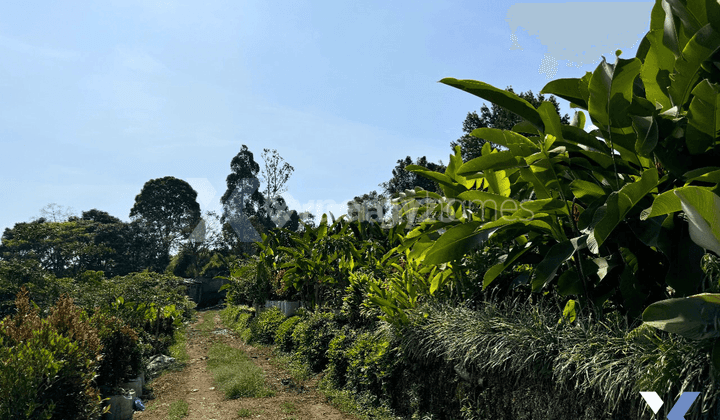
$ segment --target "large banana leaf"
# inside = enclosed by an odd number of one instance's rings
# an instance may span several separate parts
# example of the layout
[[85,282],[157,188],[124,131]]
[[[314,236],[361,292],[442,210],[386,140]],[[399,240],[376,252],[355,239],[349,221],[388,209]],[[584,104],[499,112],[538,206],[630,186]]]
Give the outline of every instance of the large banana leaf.
[[479,231],[477,230],[483,223],[474,221],[455,226],[447,230],[435,243],[427,252],[424,259],[425,264],[439,264],[458,259],[462,257],[472,249],[489,238],[489,237],[495,230],[487,230]]
[[698,295],[691,296],[684,298],[669,299],[653,303],[645,309],[642,315],[644,323],[661,330],[682,335],[688,338],[698,340],[716,337],[720,337],[720,331],[718,327],[720,320],[720,294],[703,293]]
[[681,201],[682,208],[689,218],[689,231],[691,239],[697,244],[705,249],[710,250],[720,256],[720,197],[707,190],[697,189],[684,189],[682,190],[676,190],[675,193]]
[[641,63],[639,59],[620,59],[618,56],[616,64],[611,65],[603,59],[594,72],[589,85],[590,97],[588,110],[593,121],[599,128],[608,129],[612,126],[619,128],[630,126],[630,119],[626,112],[632,101],[634,79],[640,72]]
[[646,36],[650,46],[641,69],[640,76],[643,82],[645,88],[646,98],[654,104],[658,103],[662,106],[662,110],[667,110],[672,106],[668,91],[671,82],[670,75],[673,70],[675,63],[675,57],[672,52],[662,42],[663,30],[652,30]]
[[633,183],[627,184],[618,192],[613,192],[609,197],[606,203],[606,207],[604,216],[595,226],[589,240],[589,247],[593,253],[598,253],[598,249],[620,222],[624,220],[629,211],[644,197],[654,189],[656,188],[658,181],[658,173],[654,167],[643,172],[642,178]]
[[716,32],[709,23],[700,29],[690,40],[682,51],[682,56],[676,60],[674,71],[671,76],[672,82],[670,86],[669,93],[675,106],[682,106],[686,103],[702,69],[701,64],[710,58],[720,47],[720,33]]
[[688,126],[686,132],[686,143],[689,151],[693,154],[697,154],[702,153],[715,142],[720,134],[720,85],[708,83],[708,80],[702,80],[692,91],[693,98],[689,106],[688,119]]
[[483,82],[472,80],[460,80],[452,78],[443,78],[440,82],[467,92],[498,105],[514,113],[533,124],[540,132],[544,132],[544,127],[543,122],[535,108],[530,103],[511,92],[497,88],[493,86]]

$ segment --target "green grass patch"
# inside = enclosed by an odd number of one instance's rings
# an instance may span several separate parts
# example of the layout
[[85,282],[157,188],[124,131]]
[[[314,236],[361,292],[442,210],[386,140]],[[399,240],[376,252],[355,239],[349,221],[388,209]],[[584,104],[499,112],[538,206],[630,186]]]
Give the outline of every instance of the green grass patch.
[[281,409],[284,414],[292,414],[296,413],[297,409],[297,407],[295,403],[291,402],[283,402],[281,405]]
[[209,335],[215,328],[215,320],[214,320],[216,312],[214,311],[206,311],[201,314],[202,321],[197,327],[203,334],[205,336]]
[[343,390],[333,387],[329,381],[324,379],[319,382],[318,390],[327,397],[331,404],[339,410],[345,413],[357,416],[365,420],[400,420],[402,417],[395,416],[390,408],[384,405],[378,405],[377,397],[373,396],[366,392],[362,393],[357,393],[347,390]]
[[189,406],[187,402],[183,400],[179,400],[170,404],[167,420],[178,420],[184,417],[188,416]]
[[245,408],[241,408],[243,409],[238,410],[238,416],[242,418],[247,418],[252,417],[254,413],[253,412],[252,410]]
[[173,344],[169,348],[170,356],[176,359],[176,361],[180,366],[184,366],[189,360],[189,355],[188,355],[186,346],[187,340],[187,336],[186,327],[184,326],[175,330],[173,336]]
[[263,397],[273,395],[272,391],[268,390],[265,386],[264,381],[264,374],[261,368],[255,365],[243,351],[231,347],[223,343],[216,343],[209,349],[207,364],[209,370],[213,373],[215,385],[224,392],[226,398],[231,399],[243,397]]

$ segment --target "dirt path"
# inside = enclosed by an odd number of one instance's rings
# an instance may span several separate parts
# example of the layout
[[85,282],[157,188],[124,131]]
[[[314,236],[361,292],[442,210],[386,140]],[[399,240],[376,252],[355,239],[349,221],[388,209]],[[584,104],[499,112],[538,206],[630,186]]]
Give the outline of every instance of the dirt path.
[[[243,418],[238,414],[241,409],[245,410],[245,418],[294,420],[317,419],[340,420],[358,420],[354,417],[344,414],[327,403],[325,398],[316,391],[313,381],[296,383],[287,372],[271,364],[272,354],[269,349],[257,348],[245,344],[231,332],[222,326],[218,311],[214,310],[215,329],[207,335],[197,328],[202,322],[202,317],[189,328],[187,338],[187,349],[190,359],[183,371],[167,372],[149,384],[153,392],[154,399],[147,401],[143,398],[148,409],[144,412],[136,412],[134,418],[142,420],[166,420],[171,403],[180,400],[187,402],[189,407],[188,414],[184,419],[193,420],[234,420]],[[243,350],[264,370],[266,386],[275,392],[274,396],[262,398],[244,398],[233,400],[225,400],[222,392],[214,388],[212,376],[208,370],[206,362],[208,350],[213,343],[219,341]]]

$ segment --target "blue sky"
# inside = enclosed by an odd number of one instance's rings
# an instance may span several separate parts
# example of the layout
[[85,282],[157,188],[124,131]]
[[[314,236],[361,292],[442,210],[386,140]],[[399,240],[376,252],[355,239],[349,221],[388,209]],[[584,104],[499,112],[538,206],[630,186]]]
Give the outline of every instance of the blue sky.
[[[615,49],[622,49],[624,58],[632,57],[648,27],[653,1],[635,2],[518,3],[509,1],[274,1],[172,1],[111,0],[100,2],[16,2],[4,4],[0,16],[0,198],[0,230],[39,216],[42,207],[52,202],[79,212],[96,208],[127,221],[134,199],[148,180],[168,176],[184,179],[195,187],[203,210],[219,210],[219,198],[224,192],[232,158],[247,144],[260,165],[262,148],[276,149],[295,169],[285,196],[293,209],[343,214],[348,199],[380,188],[378,184],[388,180],[397,160],[409,155],[447,163],[451,142],[462,135],[462,123],[467,113],[481,108],[483,100],[436,82],[445,77],[480,80],[502,88],[538,92],[551,79],[580,76],[596,67],[603,55],[612,61]],[[560,100],[564,112],[571,112],[565,101]]]

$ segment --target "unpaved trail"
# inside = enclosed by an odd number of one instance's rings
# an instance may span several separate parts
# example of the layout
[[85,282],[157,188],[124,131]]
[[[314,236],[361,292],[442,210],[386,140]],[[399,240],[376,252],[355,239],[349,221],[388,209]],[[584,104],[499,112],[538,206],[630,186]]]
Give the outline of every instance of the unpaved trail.
[[[203,332],[198,328],[202,322],[202,317],[189,327],[187,337],[187,349],[190,359],[183,371],[170,371],[149,383],[154,399],[145,401],[147,411],[135,413],[134,418],[142,420],[166,420],[171,402],[185,400],[189,405],[188,415],[183,419],[194,420],[234,420],[243,418],[238,415],[240,409],[249,409],[252,415],[245,418],[260,419],[300,420],[311,419],[346,420],[357,420],[357,418],[343,413],[327,403],[325,398],[315,390],[314,380],[296,383],[287,372],[271,364],[272,352],[268,349],[249,346],[223,327],[217,310],[212,310],[215,327],[209,334]],[[275,392],[274,396],[261,398],[243,398],[232,400],[226,400],[222,392],[214,388],[212,375],[207,369],[207,356],[210,346],[216,342],[223,342],[233,347],[242,349],[265,373],[266,386]]]

